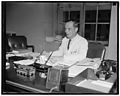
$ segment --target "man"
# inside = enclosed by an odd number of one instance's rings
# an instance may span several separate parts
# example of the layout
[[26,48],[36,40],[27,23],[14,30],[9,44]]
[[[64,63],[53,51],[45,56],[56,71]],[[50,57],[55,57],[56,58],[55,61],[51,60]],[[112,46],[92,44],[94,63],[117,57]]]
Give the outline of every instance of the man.
[[88,48],[88,43],[86,39],[82,37],[77,33],[78,31],[78,24],[76,22],[72,21],[68,21],[67,23],[66,21],[65,28],[66,37],[64,37],[60,46],[58,50],[53,52],[52,57],[55,56],[59,56],[63,57],[63,60],[65,61],[69,61],[73,62],[71,61],[75,62],[80,61],[86,58],[86,56]]

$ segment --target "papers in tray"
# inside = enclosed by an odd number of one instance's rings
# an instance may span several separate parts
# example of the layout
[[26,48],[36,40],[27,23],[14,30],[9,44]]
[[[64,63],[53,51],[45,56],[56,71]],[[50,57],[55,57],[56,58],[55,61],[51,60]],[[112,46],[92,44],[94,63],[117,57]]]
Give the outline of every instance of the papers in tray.
[[30,65],[34,63],[34,59],[28,59],[26,60],[14,61],[15,64],[28,65]]
[[96,58],[92,59],[90,58],[86,58],[84,59],[75,65],[80,66],[85,66],[89,68],[96,69],[98,68],[101,63],[101,62],[100,58]]

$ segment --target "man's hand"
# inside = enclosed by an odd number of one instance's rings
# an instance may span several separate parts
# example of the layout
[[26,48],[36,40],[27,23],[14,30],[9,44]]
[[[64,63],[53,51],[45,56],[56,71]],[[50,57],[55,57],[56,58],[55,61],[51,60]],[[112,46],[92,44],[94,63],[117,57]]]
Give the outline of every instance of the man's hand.
[[63,57],[59,56],[54,56],[50,58],[50,62],[53,64],[54,64],[59,61],[63,60]]
[[53,64],[57,62],[57,59],[55,57],[51,57],[49,61]]

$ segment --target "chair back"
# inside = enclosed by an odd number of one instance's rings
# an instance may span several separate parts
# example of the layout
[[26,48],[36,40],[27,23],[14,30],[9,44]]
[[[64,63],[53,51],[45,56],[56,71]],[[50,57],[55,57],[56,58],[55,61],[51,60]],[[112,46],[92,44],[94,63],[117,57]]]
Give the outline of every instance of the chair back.
[[25,36],[9,36],[8,39],[9,46],[10,46],[12,50],[21,49],[27,49],[27,40]]
[[88,42],[88,47],[87,58],[100,58],[102,61],[104,59],[106,48],[105,50],[105,46],[100,43],[94,42]]
[[8,42],[8,36],[6,34],[6,40],[5,41],[6,45],[5,43],[6,52],[10,52],[11,50],[9,49],[11,49]]

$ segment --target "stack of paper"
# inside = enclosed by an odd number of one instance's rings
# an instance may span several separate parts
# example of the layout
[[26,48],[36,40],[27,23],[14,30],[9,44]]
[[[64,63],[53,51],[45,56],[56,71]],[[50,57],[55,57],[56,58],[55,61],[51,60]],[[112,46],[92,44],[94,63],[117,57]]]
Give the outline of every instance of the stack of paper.
[[81,66],[85,66],[89,68],[96,69],[98,68],[101,63],[101,62],[100,58],[96,58],[92,59],[91,58],[87,58],[77,63],[76,65]]
[[16,57],[17,56],[23,56],[23,57],[27,56],[31,54],[31,52],[27,52],[29,53],[14,53]]

